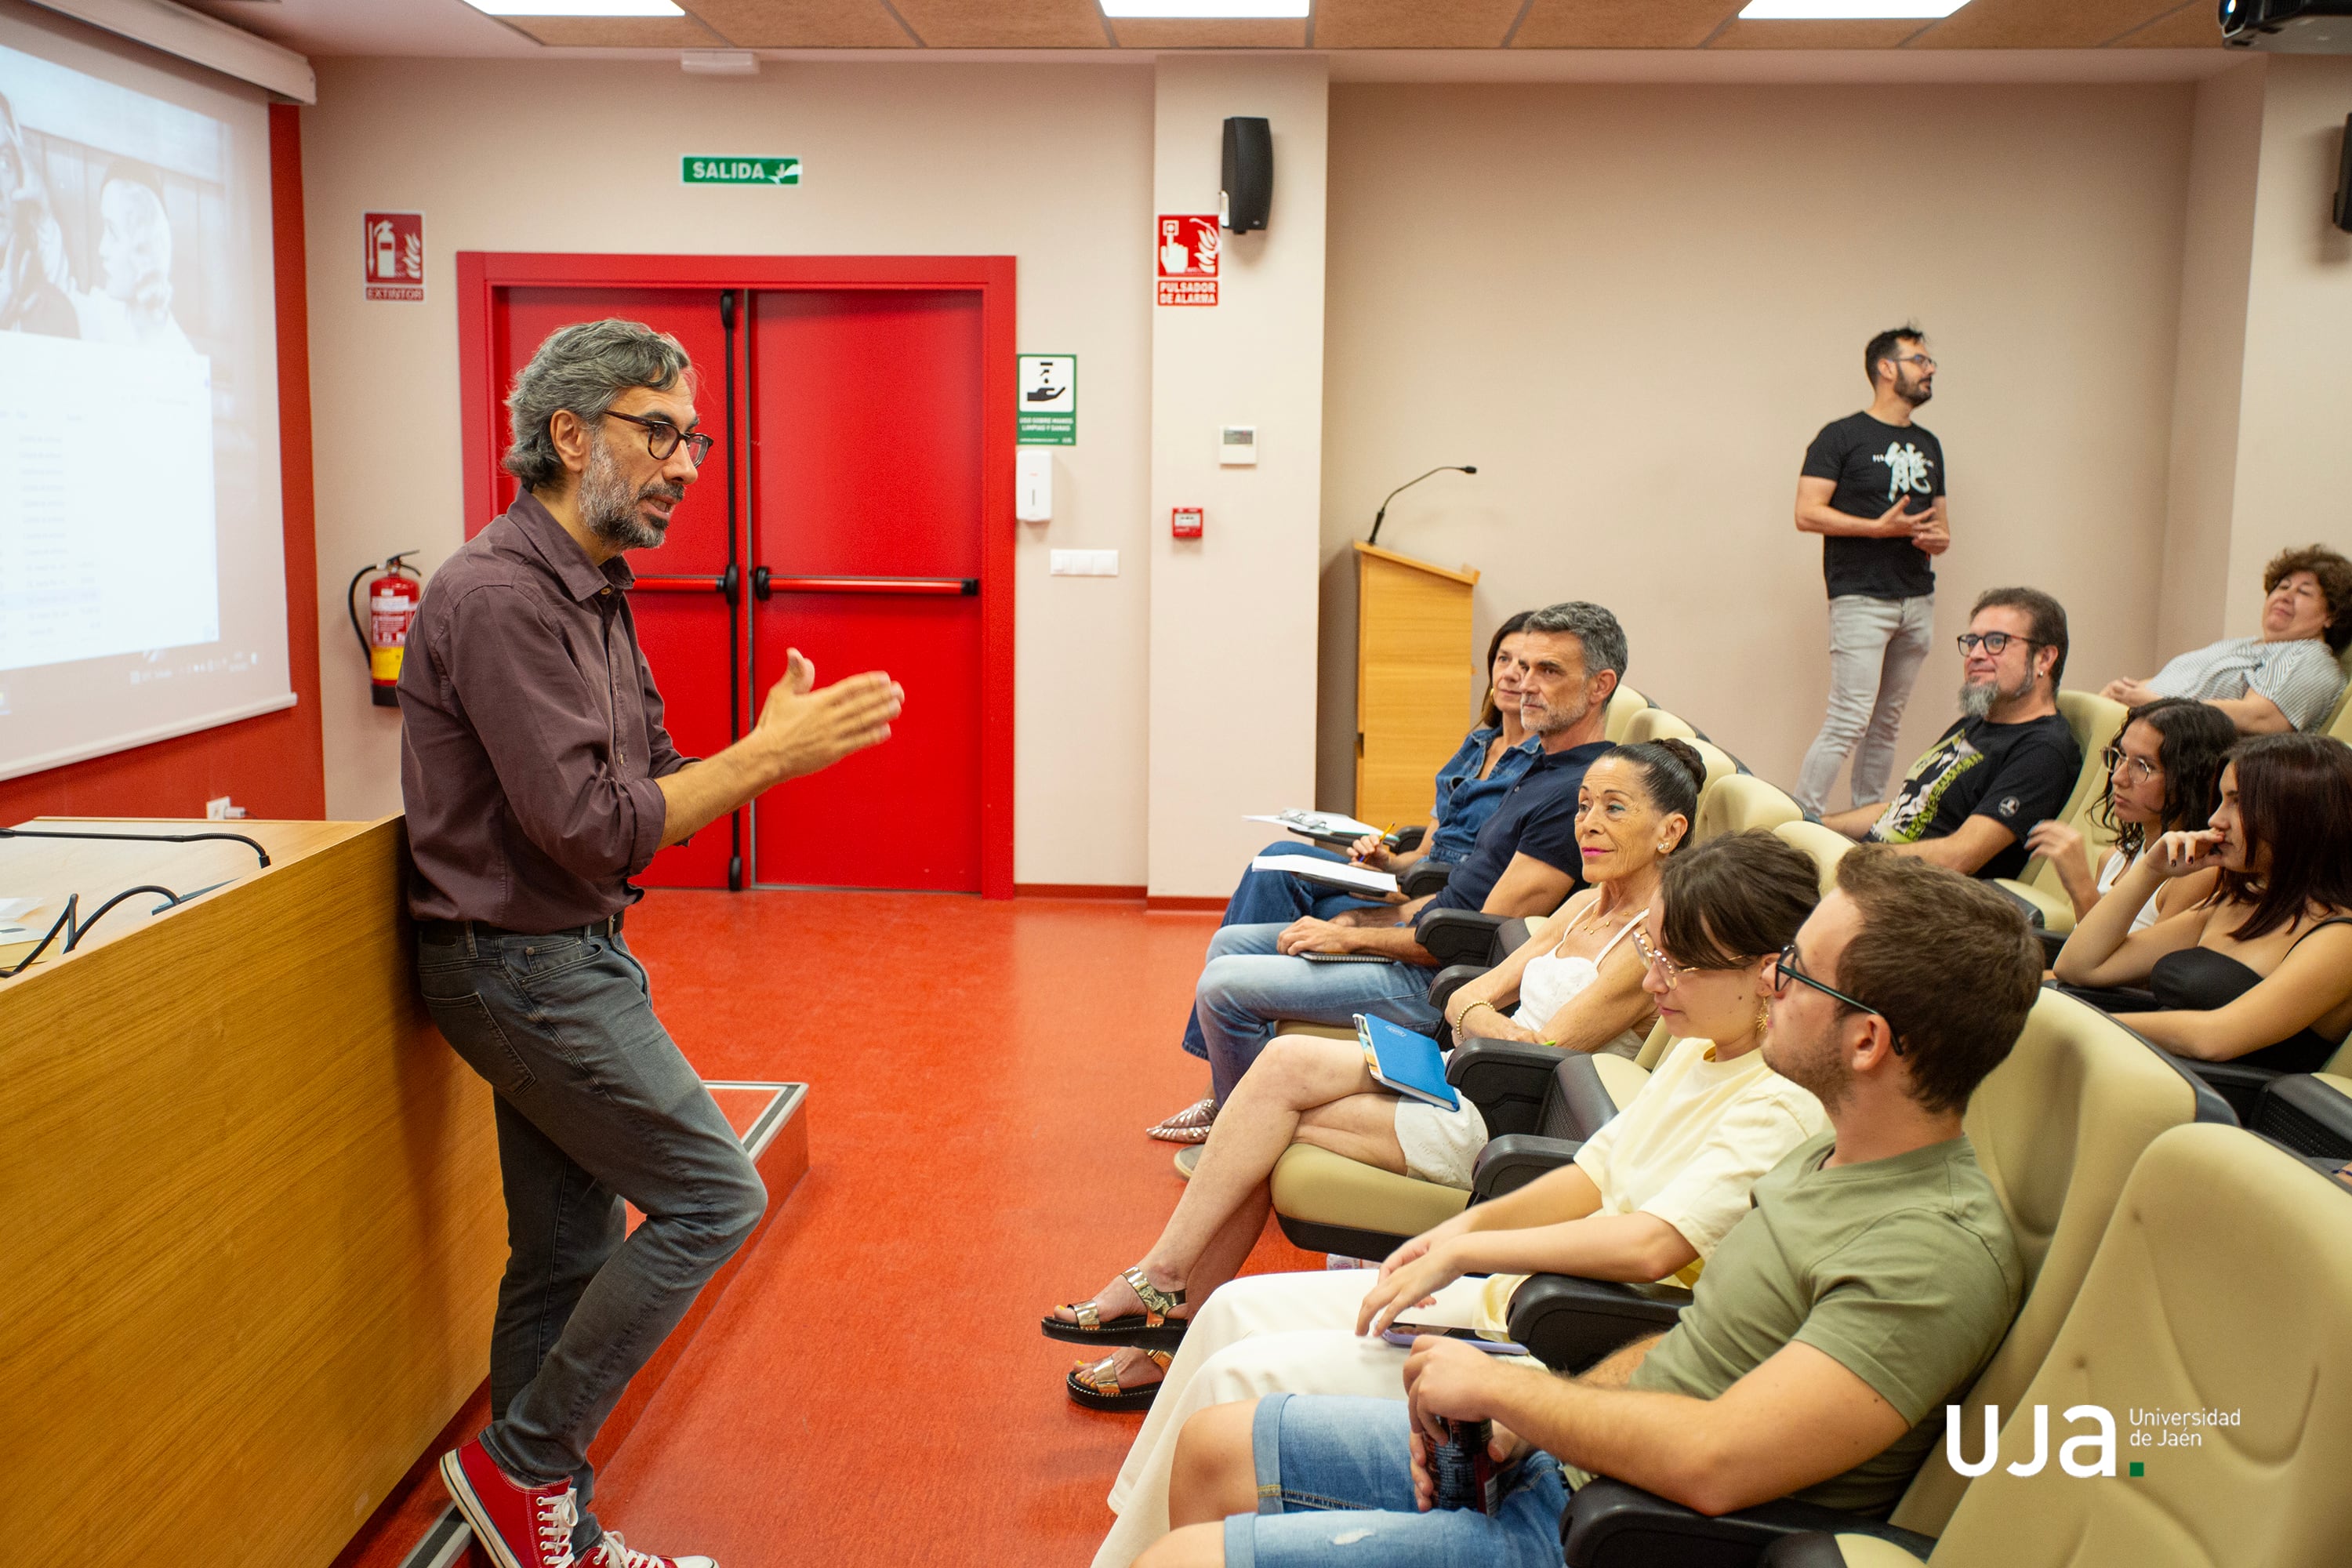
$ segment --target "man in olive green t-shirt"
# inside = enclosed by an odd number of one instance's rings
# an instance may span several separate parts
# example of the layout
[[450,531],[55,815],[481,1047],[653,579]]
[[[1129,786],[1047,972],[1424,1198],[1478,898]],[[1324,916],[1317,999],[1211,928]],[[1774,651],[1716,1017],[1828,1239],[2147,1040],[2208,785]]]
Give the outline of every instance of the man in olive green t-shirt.
[[[1840,861],[1837,887],[1808,921],[1779,973],[1764,1053],[1769,1065],[1821,1099],[1832,1129],[1792,1152],[1757,1184],[1753,1206],[1719,1245],[1676,1329],[1619,1352],[1573,1382],[1433,1336],[1417,1341],[1405,1370],[1409,1406],[1393,1417],[1308,1396],[1276,1396],[1199,1412],[1181,1437],[1169,1511],[1175,1529],[1137,1568],[1184,1568],[1240,1559],[1263,1568],[1327,1560],[1332,1505],[1369,1509],[1362,1568],[1455,1556],[1558,1563],[1557,1507],[1533,1506],[1605,1473],[1712,1515],[1786,1496],[1874,1514],[1888,1512],[1940,1434],[1944,1405],[1963,1395],[2006,1334],[2022,1292],[2023,1268],[2010,1226],[1961,1128],[1969,1094],[2011,1049],[2038,992],[2042,953],[2015,907],[1995,889],[1877,847],[1861,846]],[[1444,1418],[1494,1421],[1497,1458],[1532,1455],[1514,1489],[1540,1491],[1496,1511],[1397,1512],[1410,1498],[1429,1508],[1426,1442]]]

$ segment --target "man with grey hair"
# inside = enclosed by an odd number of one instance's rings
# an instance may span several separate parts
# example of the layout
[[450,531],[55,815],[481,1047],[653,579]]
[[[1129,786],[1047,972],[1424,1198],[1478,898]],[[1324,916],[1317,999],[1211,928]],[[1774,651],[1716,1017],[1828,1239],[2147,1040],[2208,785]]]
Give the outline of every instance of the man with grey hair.
[[[1612,613],[1594,604],[1567,601],[1531,615],[1517,640],[1523,723],[1540,742],[1543,753],[1507,795],[1441,890],[1423,900],[1289,923],[1224,926],[1213,940],[1196,994],[1193,1020],[1213,1071],[1213,1095],[1222,1104],[1282,1019],[1299,1019],[1344,1026],[1360,1012],[1425,1030],[1439,1019],[1426,994],[1437,962],[1418,939],[1419,923],[1436,910],[1469,909],[1512,918],[1549,916],[1581,880],[1575,826],[1579,789],[1588,766],[1610,748],[1603,735],[1608,702],[1623,675],[1628,658],[1625,635]],[[1313,962],[1307,954],[1360,954],[1394,960],[1391,963]]]
[[[441,1474],[477,1536],[500,1568],[709,1568],[709,1558],[665,1559],[628,1549],[590,1514],[590,1446],[627,1384],[762,1215],[765,1189],[728,1122],[650,1008],[645,972],[622,937],[623,916],[653,855],[776,785],[887,739],[903,693],[880,672],[815,689],[813,667],[794,649],[750,734],[705,761],[682,758],[671,743],[625,594],[634,579],[623,552],[657,546],[713,440],[698,430],[688,358],[676,341],[635,322],[604,321],[561,329],[540,346],[508,400],[514,437],[504,464],[522,483],[513,507],[452,554],[428,583],[402,671],[403,762],[420,989],[446,1040],[492,1087],[510,1242],[490,1345],[491,1425],[441,1461]],[[645,1216],[628,1232],[624,1200]]]

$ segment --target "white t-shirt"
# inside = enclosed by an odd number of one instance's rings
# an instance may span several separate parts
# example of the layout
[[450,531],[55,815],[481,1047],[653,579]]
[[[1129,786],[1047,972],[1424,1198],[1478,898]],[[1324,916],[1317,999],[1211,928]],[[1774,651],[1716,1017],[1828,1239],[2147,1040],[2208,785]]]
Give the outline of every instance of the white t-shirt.
[[[1574,1160],[1601,1191],[1600,1215],[1650,1214],[1675,1228],[1699,1256],[1673,1279],[1691,1285],[1721,1239],[1750,1208],[1750,1191],[1757,1180],[1795,1148],[1828,1127],[1825,1114],[1815,1096],[1769,1068],[1759,1048],[1725,1064],[1715,1060],[1712,1041],[1691,1037],[1673,1043],[1634,1100],[1584,1142]],[[1507,1317],[1509,1298],[1527,1275],[1493,1278],[1485,1295],[1487,1310],[1498,1321]]]
[[[2104,863],[2095,882],[2095,890],[2102,899],[2110,891],[2132,862],[2120,848],[2114,848]],[[2137,932],[2153,925],[2159,917],[2157,900],[2162,889],[2160,886],[2157,892],[2152,894],[2136,915],[2130,930]]]

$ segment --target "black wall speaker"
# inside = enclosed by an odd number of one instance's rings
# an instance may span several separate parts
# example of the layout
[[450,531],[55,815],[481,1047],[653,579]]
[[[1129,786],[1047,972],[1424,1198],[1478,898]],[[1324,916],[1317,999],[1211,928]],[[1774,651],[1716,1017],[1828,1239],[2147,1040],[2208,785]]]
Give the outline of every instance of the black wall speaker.
[[1222,179],[1220,215],[1223,227],[1234,233],[1265,229],[1273,190],[1274,167],[1269,122],[1265,118],[1228,117],[1223,121]]
[[2339,153],[2339,174],[2333,211],[2334,223],[2338,229],[2352,233],[2352,116],[2348,116]]

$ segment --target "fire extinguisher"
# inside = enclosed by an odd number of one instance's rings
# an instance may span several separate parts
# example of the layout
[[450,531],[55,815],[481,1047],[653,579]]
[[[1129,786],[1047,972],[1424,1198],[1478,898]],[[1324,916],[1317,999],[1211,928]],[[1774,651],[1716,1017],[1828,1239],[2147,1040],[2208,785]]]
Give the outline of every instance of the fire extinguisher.
[[[353,630],[370,664],[372,704],[397,708],[397,688],[407,636],[421,601],[423,587],[421,574],[403,560],[415,550],[400,551],[378,566],[363,566],[346,588],[346,601]],[[381,573],[367,584],[368,620],[364,627],[352,595],[372,571]]]

